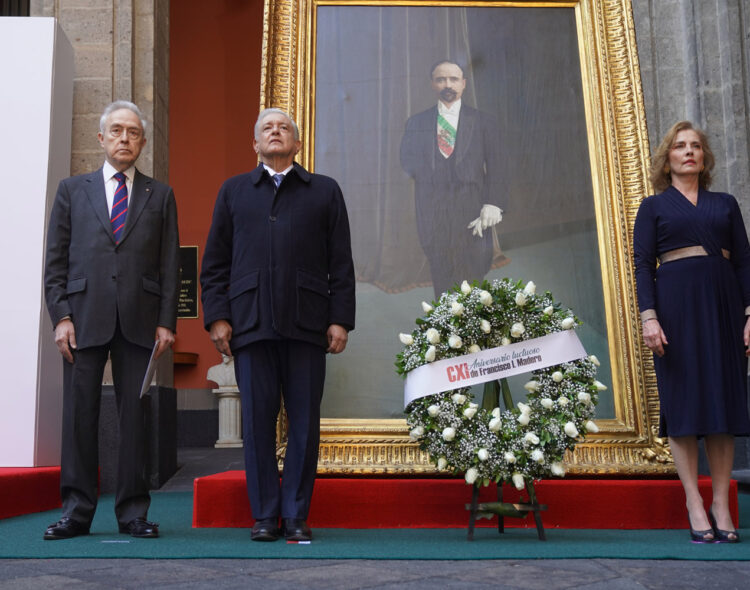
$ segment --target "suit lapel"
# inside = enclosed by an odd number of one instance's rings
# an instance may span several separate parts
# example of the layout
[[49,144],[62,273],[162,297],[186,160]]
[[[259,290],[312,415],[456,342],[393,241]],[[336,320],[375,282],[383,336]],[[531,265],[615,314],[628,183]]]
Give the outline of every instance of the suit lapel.
[[152,193],[152,179],[142,174],[136,168],[132,191],[132,195],[129,195],[128,209],[125,227],[120,243],[125,241],[135,225],[145,206]]
[[476,119],[474,111],[462,105],[459,116],[459,120],[456,143],[456,151],[455,155],[457,164],[461,162],[467,154],[472,141],[472,136],[476,126]]
[[97,217],[113,242],[115,241],[111,226],[110,218],[106,200],[106,194],[103,177],[103,170],[101,168],[87,176],[85,180],[85,191],[92,207]]

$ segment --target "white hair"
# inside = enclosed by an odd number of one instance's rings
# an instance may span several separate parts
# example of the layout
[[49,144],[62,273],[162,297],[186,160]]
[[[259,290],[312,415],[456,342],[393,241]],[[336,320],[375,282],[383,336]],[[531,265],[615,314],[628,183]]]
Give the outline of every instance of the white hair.
[[123,100],[118,100],[109,104],[104,110],[100,118],[99,127],[101,133],[104,133],[107,120],[110,115],[116,110],[125,109],[132,111],[139,118],[142,128],[145,134],[147,125],[146,121],[139,108],[134,103]]
[[294,139],[299,141],[300,137],[298,126],[288,113],[278,108],[266,108],[260,112],[254,127],[254,137],[257,141],[260,137],[262,120],[269,115],[274,114],[278,114],[283,116],[290,121],[294,131]]

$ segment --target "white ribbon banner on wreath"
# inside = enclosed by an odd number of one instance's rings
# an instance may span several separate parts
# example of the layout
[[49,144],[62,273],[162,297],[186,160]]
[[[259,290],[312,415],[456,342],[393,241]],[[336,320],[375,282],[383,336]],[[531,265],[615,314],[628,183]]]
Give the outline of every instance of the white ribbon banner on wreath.
[[413,369],[407,375],[404,390],[404,407],[414,400],[436,393],[466,387],[536,370],[582,358],[588,355],[574,330],[566,330],[541,337],[434,362]]

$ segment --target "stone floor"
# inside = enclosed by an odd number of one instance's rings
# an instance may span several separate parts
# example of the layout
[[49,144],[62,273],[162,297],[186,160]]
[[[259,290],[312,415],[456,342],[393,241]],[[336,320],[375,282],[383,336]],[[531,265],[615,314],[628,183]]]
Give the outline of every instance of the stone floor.
[[682,590],[712,588],[727,590],[747,590],[750,583],[750,562],[715,562],[634,560],[522,560],[472,561],[383,561],[349,560],[75,560],[0,560],[0,590],[76,588],[82,590],[105,589],[138,589],[148,587],[190,589],[245,589],[249,588],[340,589],[467,589],[478,590],[483,588],[528,590],[587,589],[625,590],[662,589]]
[[[586,589],[624,590],[663,589],[683,590],[713,588],[724,590],[747,590],[750,586],[750,561],[705,561],[631,560],[604,559],[443,561],[303,560],[243,560],[199,559],[195,560],[54,559],[50,560],[0,560],[0,590],[74,588],[78,590],[113,589],[140,589],[144,587],[191,589],[213,589],[288,587],[296,590],[313,589],[465,589],[479,590],[484,588],[529,590]],[[242,449],[182,449],[179,454],[180,471],[163,486],[162,491],[191,491],[194,477],[233,469],[242,469]]]

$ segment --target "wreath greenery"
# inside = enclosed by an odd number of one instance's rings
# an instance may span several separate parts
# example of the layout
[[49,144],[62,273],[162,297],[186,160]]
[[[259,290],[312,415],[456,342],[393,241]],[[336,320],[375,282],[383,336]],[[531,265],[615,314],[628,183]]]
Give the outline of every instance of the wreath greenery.
[[[411,402],[405,410],[412,440],[418,441],[438,468],[465,474],[466,483],[473,484],[507,481],[522,490],[526,482],[551,475],[564,476],[563,454],[582,439],[582,434],[599,431],[592,419],[599,392],[607,387],[595,379],[598,360],[593,356],[534,371],[525,386],[528,398],[513,408],[501,409],[496,397],[490,407],[478,407],[469,388],[462,388],[423,397]],[[563,308],[549,292],[539,295],[533,282],[517,282],[507,279],[462,285],[442,294],[437,302],[422,304],[424,315],[416,320],[417,328],[410,334],[399,334],[404,347],[397,357],[397,372],[403,376],[413,369],[427,363],[539,337],[575,327],[581,323],[571,310]]]

